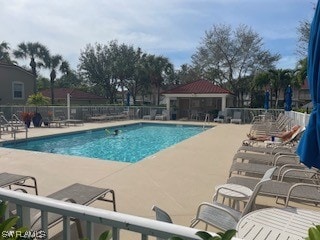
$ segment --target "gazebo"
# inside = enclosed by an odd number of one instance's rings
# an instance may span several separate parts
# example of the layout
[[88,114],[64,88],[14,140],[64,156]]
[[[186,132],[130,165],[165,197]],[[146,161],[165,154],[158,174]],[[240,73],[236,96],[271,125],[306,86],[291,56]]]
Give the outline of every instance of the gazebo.
[[202,118],[207,114],[215,115],[221,110],[225,110],[226,107],[233,107],[233,99],[234,97],[230,91],[218,86],[207,80],[197,80],[174,88],[169,90],[162,93],[165,97],[166,105],[171,114],[171,119],[181,118],[194,119],[198,120]]

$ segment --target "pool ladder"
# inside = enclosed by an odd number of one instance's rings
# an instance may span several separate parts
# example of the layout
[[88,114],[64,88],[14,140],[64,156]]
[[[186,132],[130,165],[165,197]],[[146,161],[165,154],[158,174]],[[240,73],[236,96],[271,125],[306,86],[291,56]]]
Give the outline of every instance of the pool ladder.
[[205,114],[204,125],[203,123],[203,128],[205,128],[206,124],[209,124],[210,120],[210,114],[206,113],[208,114]]

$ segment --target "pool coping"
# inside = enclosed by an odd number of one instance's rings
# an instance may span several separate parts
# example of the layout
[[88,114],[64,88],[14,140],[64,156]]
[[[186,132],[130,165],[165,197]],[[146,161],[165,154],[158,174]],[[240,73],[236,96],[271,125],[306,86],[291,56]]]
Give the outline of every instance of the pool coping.
[[[110,188],[115,190],[118,210],[121,212],[154,219],[154,214],[151,210],[152,205],[157,205],[167,211],[171,216],[174,222],[188,227],[191,220],[195,215],[197,207],[202,201],[211,202],[215,185],[225,183],[233,156],[250,128],[250,125],[219,124],[209,123],[215,127],[160,152],[151,158],[147,158],[133,164],[110,161],[95,161],[91,159],[54,154],[49,154],[4,148],[0,148],[1,171],[34,176],[38,179],[39,195],[45,196],[73,183],[78,182],[84,184]],[[50,135],[55,133],[67,131],[76,131],[84,129],[100,128],[138,122],[136,121],[123,121],[94,124],[88,124],[61,129],[45,128],[30,130],[30,137],[35,137],[46,134]],[[198,122],[178,122],[183,124],[204,125]],[[97,203],[96,207],[110,209],[105,205]],[[123,239],[140,239],[139,237],[131,236]],[[200,230],[204,227],[199,225]],[[177,120],[171,123],[176,124]]]
[[135,161],[129,161],[109,159],[99,158],[98,157],[82,156],[69,154],[55,153],[43,151],[37,151],[29,149],[16,148],[12,145],[24,143],[32,141],[44,140],[48,138],[57,138],[63,136],[81,134],[89,132],[95,132],[102,131],[108,129],[115,129],[120,128],[118,129],[124,128],[128,126],[149,125],[170,125],[181,126],[185,127],[186,126],[190,126],[207,128],[209,129],[215,126],[203,126],[200,124],[187,124],[174,122],[165,123],[167,122],[153,122],[139,121],[137,122],[122,124],[118,124],[113,126],[96,128],[90,129],[79,130],[62,133],[59,133],[48,135],[31,137],[26,139],[11,140],[2,142],[0,142],[0,147],[7,148],[12,148],[10,149],[38,152],[53,154],[58,154],[70,156],[90,158],[94,160],[99,160],[106,161],[104,160],[112,161],[128,163],[132,163],[133,164],[142,160],[146,158],[149,158],[156,155],[160,151],[164,150],[173,146],[181,142],[186,140],[191,137],[193,137],[199,133],[182,140],[182,141],[173,144],[168,147],[161,149],[158,151]]

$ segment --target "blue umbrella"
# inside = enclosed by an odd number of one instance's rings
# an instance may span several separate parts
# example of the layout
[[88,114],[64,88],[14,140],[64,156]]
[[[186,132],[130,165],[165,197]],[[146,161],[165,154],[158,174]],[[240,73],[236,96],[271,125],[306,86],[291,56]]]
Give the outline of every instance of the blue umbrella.
[[269,109],[269,101],[270,95],[269,91],[266,91],[265,94],[264,108],[267,110]]
[[320,78],[319,80],[320,74],[320,24],[320,6],[318,2],[314,17],[311,25],[310,32],[310,36],[308,50],[308,65],[307,70],[308,80],[312,102],[314,107],[311,113],[310,117],[309,122],[298,146],[297,152],[300,157],[302,163],[309,167],[315,167],[320,169]]
[[285,111],[291,111],[292,109],[292,90],[290,85],[288,85],[287,89],[286,87],[285,96],[285,105],[284,107]]

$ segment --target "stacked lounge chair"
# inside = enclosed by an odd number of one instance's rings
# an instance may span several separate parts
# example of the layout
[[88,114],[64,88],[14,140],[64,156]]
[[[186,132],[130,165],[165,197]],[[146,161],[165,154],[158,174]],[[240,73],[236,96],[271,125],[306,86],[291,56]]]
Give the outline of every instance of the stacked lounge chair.
[[[262,195],[271,197],[282,198],[288,201],[287,197],[293,200],[293,199],[299,202],[310,202],[316,204],[320,204],[320,186],[318,180],[320,173],[319,173],[305,169],[290,169],[289,173],[294,171],[307,174],[305,175],[309,177],[309,183],[305,182],[287,182],[283,181],[287,172],[283,174],[280,180],[273,180],[261,187],[260,194]],[[255,185],[259,182],[258,178],[239,176],[231,176],[227,181],[227,183],[235,183],[253,189]]]
[[220,229],[224,231],[231,229],[235,229],[236,225],[240,218],[248,213],[254,209],[255,200],[262,187],[270,181],[272,176],[275,169],[269,169],[261,180],[257,182],[255,186],[253,192],[244,209],[242,212],[236,210],[228,206],[219,203],[215,201],[211,203],[204,202],[199,205],[195,219],[192,220],[190,227],[194,227],[200,222],[204,222],[206,225],[206,230],[208,225],[210,225]]
[[[216,202],[217,198],[213,197],[213,203],[203,203],[199,205],[195,218],[191,223],[192,228],[200,222],[205,222],[206,226],[211,225],[223,230],[234,229],[240,218],[252,210],[253,199],[255,199],[258,194],[264,196],[275,198],[275,203],[279,203],[278,199],[284,199],[286,208],[291,201],[304,204],[311,203],[316,205],[320,203],[320,173],[318,169],[310,169],[300,163],[299,157],[295,154],[296,144],[299,140],[304,132],[304,128],[299,128],[298,132],[283,144],[257,144],[253,141],[248,144],[240,146],[238,150],[235,154],[230,169],[230,175],[226,182],[225,187],[227,191],[235,191],[234,194],[243,193],[239,190],[235,190],[229,186],[239,185],[250,189],[254,192],[247,202],[247,204],[242,212],[231,206],[229,200],[229,206],[224,205],[224,201],[221,203]],[[292,121],[282,114],[275,120],[269,119],[267,124],[265,119],[255,122],[251,129],[265,129],[264,134],[274,134],[271,126],[280,131],[289,127]],[[216,188],[216,192],[214,196],[218,196],[220,188]],[[230,195],[220,194],[223,198]]]
[[281,113],[280,115],[279,113],[277,120],[273,120],[272,116],[271,118],[267,117],[262,120],[261,119],[257,120],[253,120],[251,128],[248,134],[249,139],[245,141],[245,144],[250,145],[252,145],[262,140],[258,140],[262,138],[264,138],[270,136],[270,137],[279,135],[282,131],[283,132],[291,127],[292,123],[292,119],[291,119],[287,116]]

